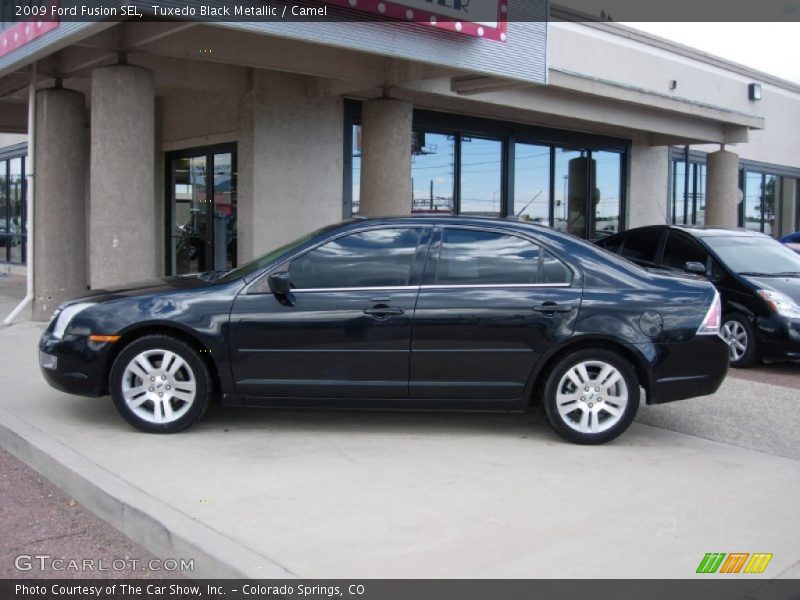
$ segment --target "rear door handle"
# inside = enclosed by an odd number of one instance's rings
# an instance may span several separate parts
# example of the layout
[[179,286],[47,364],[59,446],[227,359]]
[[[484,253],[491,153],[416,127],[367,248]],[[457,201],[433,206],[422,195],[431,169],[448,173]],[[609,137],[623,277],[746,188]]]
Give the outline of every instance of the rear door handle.
[[572,305],[551,303],[543,303],[543,304],[534,306],[533,310],[544,313],[570,312],[574,310],[574,308]]
[[374,308],[368,308],[363,311],[365,314],[378,317],[382,317],[394,315],[400,315],[404,314],[404,310],[401,308],[376,307]]

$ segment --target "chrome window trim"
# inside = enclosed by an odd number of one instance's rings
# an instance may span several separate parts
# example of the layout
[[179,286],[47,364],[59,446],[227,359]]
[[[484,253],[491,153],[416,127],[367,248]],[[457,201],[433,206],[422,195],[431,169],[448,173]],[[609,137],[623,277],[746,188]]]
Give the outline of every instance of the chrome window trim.
[[525,288],[564,288],[573,287],[571,283],[545,283],[523,284],[510,284],[429,284],[417,286],[362,287],[317,288],[313,288],[291,289],[292,293],[346,292],[354,292],[393,291],[405,291],[438,289],[467,289],[471,288],[484,289]]
[[291,290],[292,293],[327,292],[360,291],[398,291],[419,290],[420,286],[388,286],[366,287],[348,287],[326,288],[300,288]]
[[572,287],[572,283],[545,283],[523,284],[510,284],[430,284],[422,285],[420,289],[457,289],[474,288],[485,289],[489,288],[493,289],[514,288],[565,288]]

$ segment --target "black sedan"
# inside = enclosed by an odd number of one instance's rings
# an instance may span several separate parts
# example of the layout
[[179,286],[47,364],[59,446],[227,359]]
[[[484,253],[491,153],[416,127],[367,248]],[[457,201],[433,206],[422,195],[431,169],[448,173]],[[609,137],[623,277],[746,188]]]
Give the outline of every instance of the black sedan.
[[520,410],[539,403],[555,431],[575,443],[601,443],[619,436],[635,418],[642,387],[650,404],[715,393],[727,372],[729,350],[719,334],[721,312],[718,293],[707,281],[689,276],[653,274],[575,237],[512,220],[451,217],[409,217],[351,221],[319,230],[230,272],[167,278],[151,282],[91,292],[58,308],[40,341],[40,363],[46,379],[57,389],[95,397],[110,393],[119,412],[131,425],[148,432],[176,432],[201,417],[214,394],[227,406],[249,406]]
[[599,245],[644,266],[692,272],[704,276],[713,283],[721,294],[723,311],[722,335],[730,345],[731,367],[748,367],[760,361],[800,361],[800,256],[767,235],[742,229],[737,230],[664,225],[632,229],[599,241]]

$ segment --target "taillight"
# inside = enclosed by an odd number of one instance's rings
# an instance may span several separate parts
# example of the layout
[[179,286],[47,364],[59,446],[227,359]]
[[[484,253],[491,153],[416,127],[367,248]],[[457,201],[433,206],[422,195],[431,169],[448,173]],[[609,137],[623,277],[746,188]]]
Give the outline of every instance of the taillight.
[[697,332],[698,335],[718,335],[720,331],[722,314],[721,301],[719,293],[715,290],[714,299]]

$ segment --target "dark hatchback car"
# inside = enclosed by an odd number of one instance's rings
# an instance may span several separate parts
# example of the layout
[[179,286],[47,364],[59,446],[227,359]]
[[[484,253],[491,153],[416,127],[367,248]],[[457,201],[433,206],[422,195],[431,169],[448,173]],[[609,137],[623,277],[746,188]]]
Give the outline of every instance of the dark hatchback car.
[[664,225],[632,229],[596,242],[601,246],[643,266],[693,272],[710,280],[721,294],[723,315],[722,335],[730,345],[731,366],[748,367],[760,361],[800,361],[800,256],[767,235],[742,229],[736,230]]
[[457,217],[409,217],[351,221],[324,228],[230,272],[161,279],[150,283],[93,291],[58,308],[39,343],[42,373],[55,388],[92,397],[110,393],[120,414],[135,427],[148,432],[174,432],[200,418],[215,393],[228,406],[250,406],[518,410],[540,403],[552,427],[566,439],[581,443],[603,443],[621,434],[636,416],[642,387],[650,404],[714,393],[728,369],[728,347],[719,336],[720,307],[717,291],[703,279],[654,274],[574,237],[511,220]]

